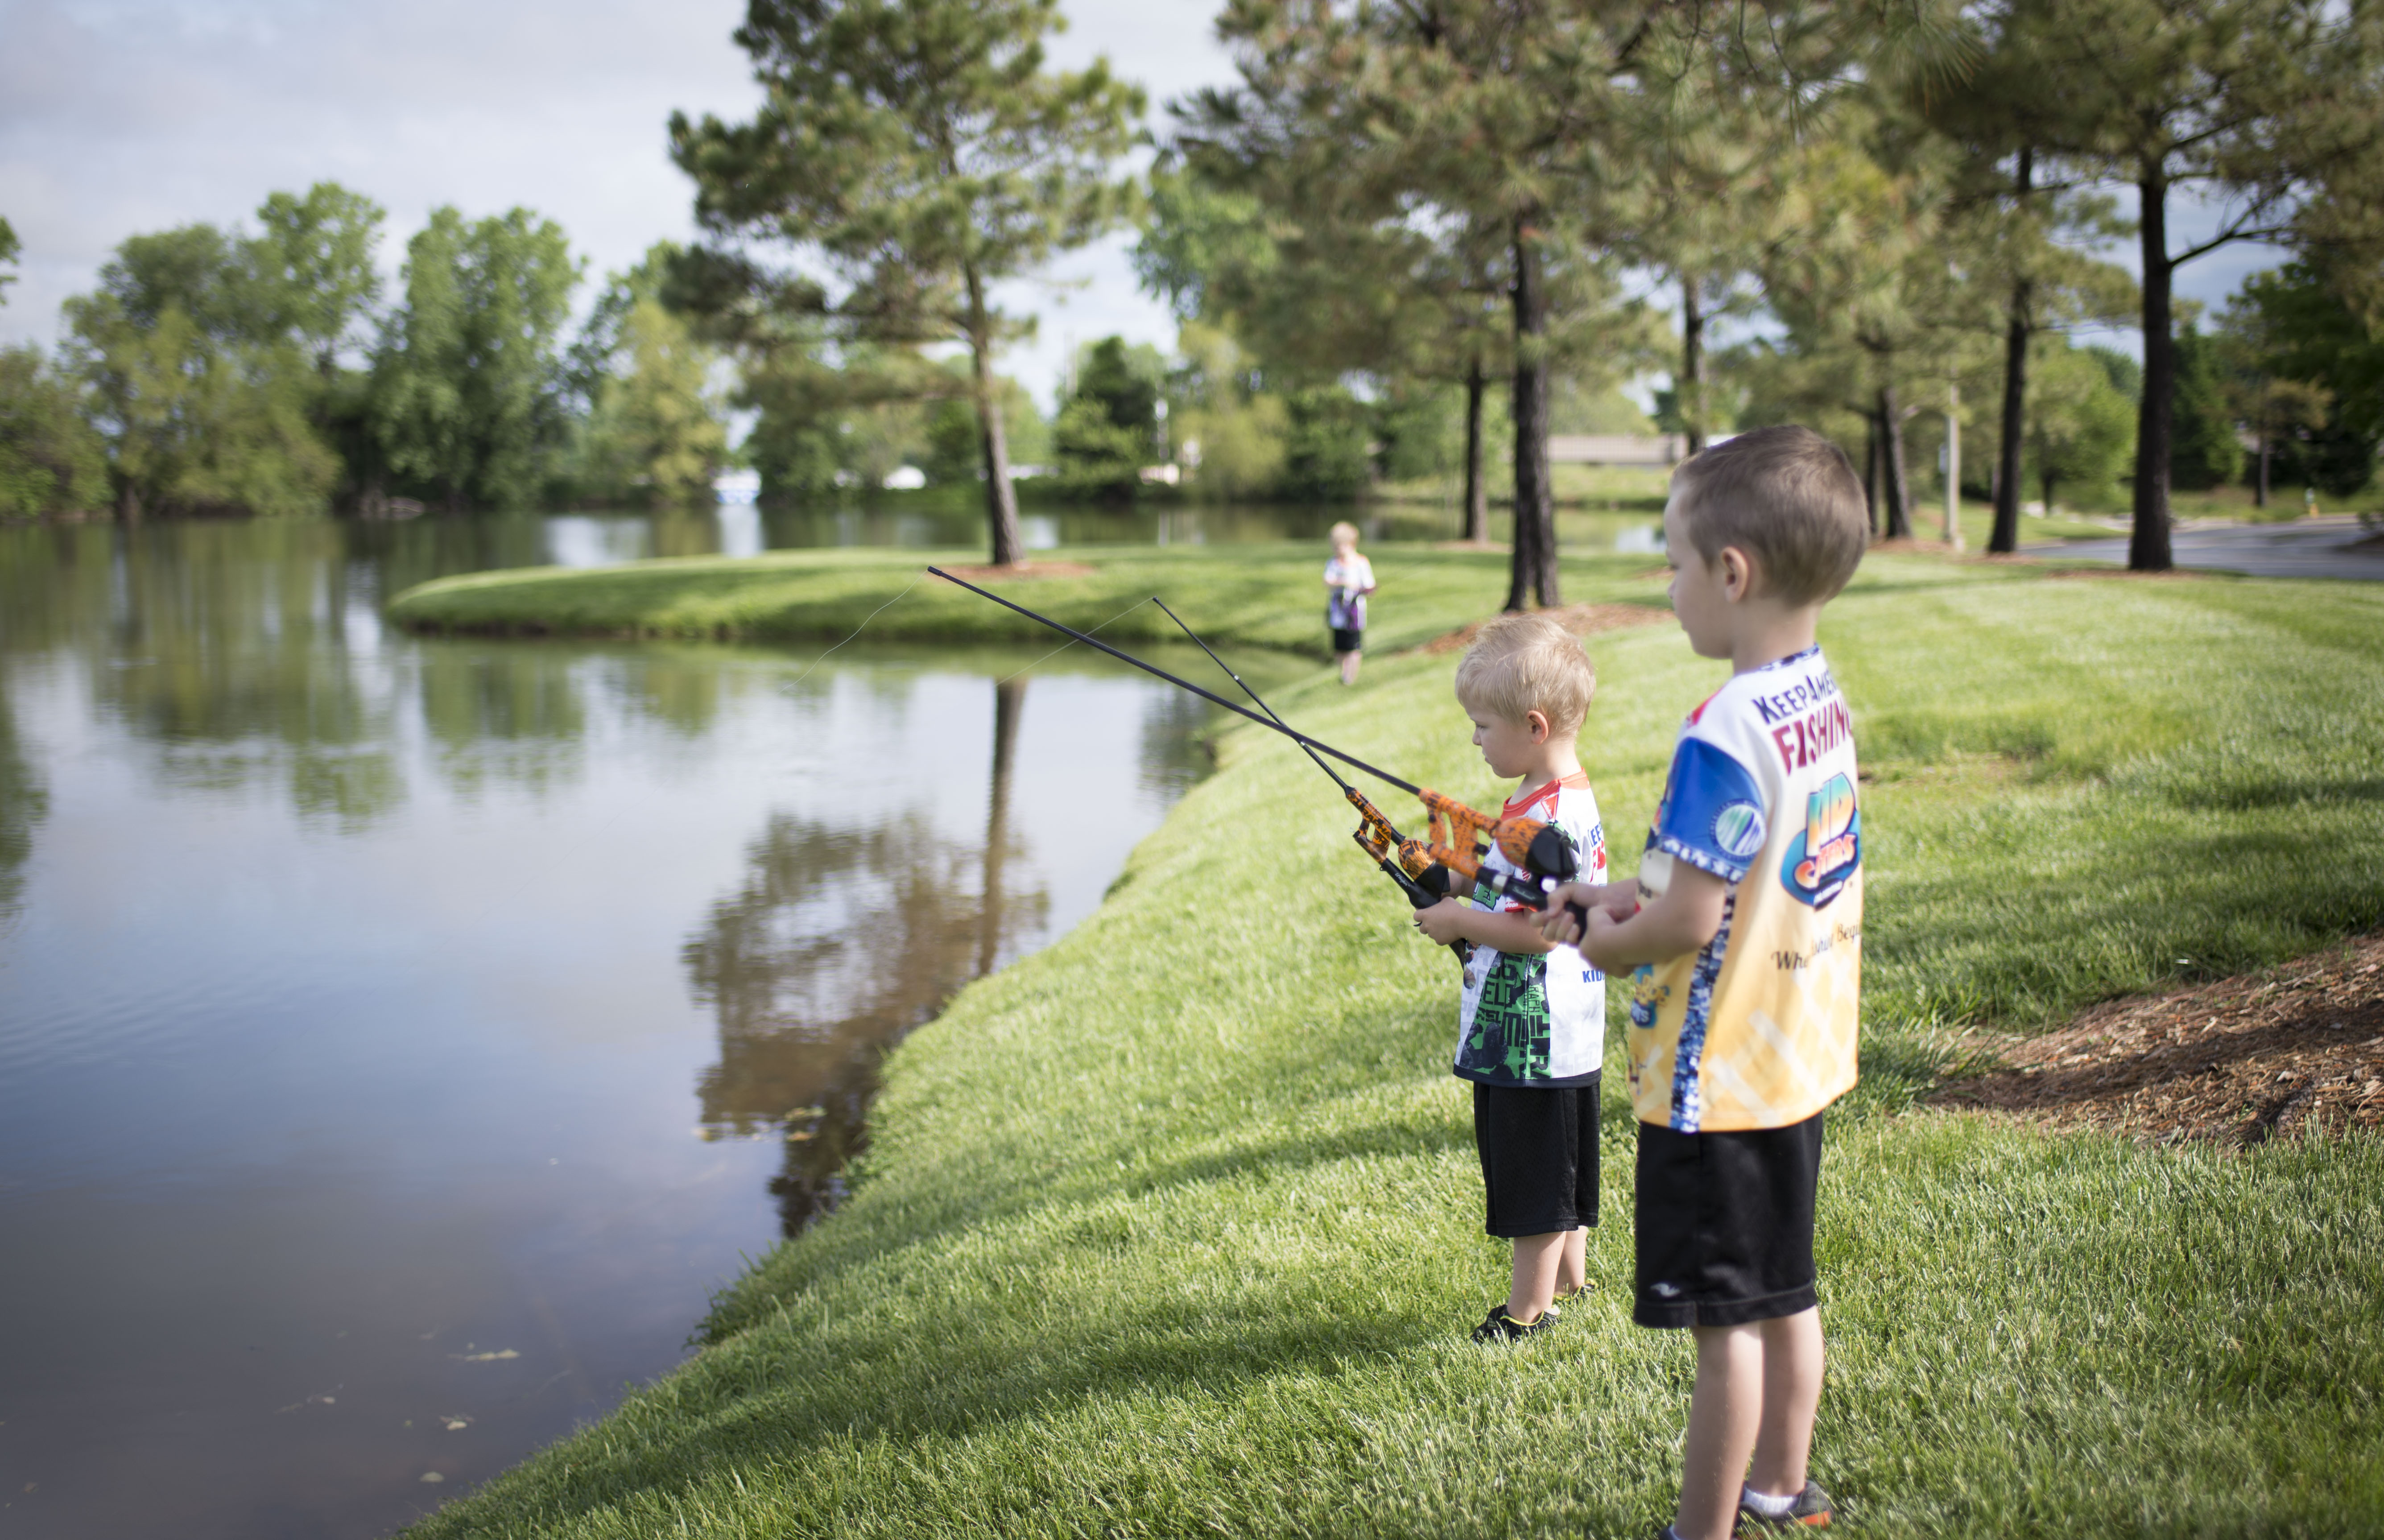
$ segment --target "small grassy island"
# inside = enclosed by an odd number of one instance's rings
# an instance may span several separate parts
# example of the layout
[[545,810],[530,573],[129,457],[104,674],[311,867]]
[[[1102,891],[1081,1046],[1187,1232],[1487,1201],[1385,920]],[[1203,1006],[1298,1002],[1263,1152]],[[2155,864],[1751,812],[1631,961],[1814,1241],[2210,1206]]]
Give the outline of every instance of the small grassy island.
[[[417,1535],[1645,1535],[1670,1509],[1691,1359],[1685,1342],[1628,1324],[1630,1131],[1619,1050],[1608,1060],[1605,1222],[1590,1243],[1596,1293],[1543,1341],[1484,1352],[1463,1331],[1505,1283],[1503,1253],[1484,1236],[1463,1087],[1448,1075],[1456,970],[1409,929],[1405,903],[1350,851],[1344,805],[1289,744],[1248,730],[1223,739],[1219,767],[1140,848],[1102,908],[1059,943],[969,988],[895,1054],[855,1196],[828,1222],[769,1253],[718,1299],[696,1359],[604,1420],[426,1520]],[[1819,1230],[1831,1362],[1814,1467],[1865,1534],[2368,1534],[2384,1505],[2384,1136],[2338,1122],[2255,1145],[2130,1138],[1930,1105],[2009,1034],[2043,1034],[2100,1000],[2270,967],[2384,925],[2384,587],[2188,577],[2144,579],[1876,554],[1823,626],[1861,734],[1869,885],[1863,1085],[1832,1115]],[[452,579],[401,598],[399,618],[423,628],[838,637],[904,589],[918,558],[835,553]],[[1354,692],[1319,677],[1273,702],[1314,733],[1475,801],[1496,797],[1449,690],[1454,654],[1414,646],[1496,607],[1500,557],[1380,549],[1379,654]],[[1313,552],[1079,554],[1091,575],[1038,578],[1023,600],[1086,625],[1159,590],[1215,639],[1302,649],[1321,644]],[[1723,677],[1664,624],[1593,634],[1601,688],[1582,748],[1624,871],[1653,808],[1678,718]],[[871,623],[880,637],[1024,636],[1024,621],[929,580]],[[1658,606],[1664,590],[1645,556],[1567,562],[1568,600]],[[1157,638],[1168,623],[1146,606],[1103,634]]]

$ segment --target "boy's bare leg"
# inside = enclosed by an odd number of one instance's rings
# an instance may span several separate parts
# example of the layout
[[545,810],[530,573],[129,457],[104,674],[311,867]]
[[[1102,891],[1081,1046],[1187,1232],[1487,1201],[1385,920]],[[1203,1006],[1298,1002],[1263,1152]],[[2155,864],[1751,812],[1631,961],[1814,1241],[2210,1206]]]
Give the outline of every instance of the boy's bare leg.
[[1740,1326],[1691,1328],[1697,1350],[1697,1366],[1684,1450],[1682,1493],[1674,1530],[1682,1540],[1727,1540],[1734,1527],[1740,1493],[1757,1436],[1765,1387],[1763,1323]]
[[1355,685],[1362,654],[1359,652],[1353,651],[1339,654],[1340,671],[1341,679],[1345,686]]
[[1539,1318],[1555,1297],[1560,1266],[1569,1238],[1580,1232],[1558,1231],[1515,1238],[1513,1245],[1512,1278],[1506,1313],[1513,1320],[1527,1323]]
[[1802,1491],[1807,1478],[1807,1459],[1823,1379],[1824,1344],[1816,1309],[1760,1323],[1762,1360],[1761,1421],[1746,1484],[1762,1493],[1791,1497]]
[[1585,1282],[1585,1244],[1587,1229],[1583,1226],[1564,1233],[1564,1239],[1554,1285],[1554,1292],[1558,1295],[1570,1295],[1579,1290]]

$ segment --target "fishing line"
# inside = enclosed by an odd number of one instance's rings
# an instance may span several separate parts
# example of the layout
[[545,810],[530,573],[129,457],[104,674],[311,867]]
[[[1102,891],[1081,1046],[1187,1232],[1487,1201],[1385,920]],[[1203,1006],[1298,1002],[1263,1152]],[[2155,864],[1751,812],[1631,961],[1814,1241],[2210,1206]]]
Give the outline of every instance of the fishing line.
[[[997,683],[1006,684],[1023,676],[1050,658],[1076,644],[1075,639],[1072,637],[1072,640],[1052,650],[1024,667],[1012,675]],[[1091,632],[1085,634],[1088,636],[1101,629],[1130,614],[1143,604],[1156,602],[1153,596],[1137,602],[1092,628]]]
[[930,565],[927,572],[1063,634],[1081,640],[1133,666],[1161,678],[1233,713],[1339,760],[1409,794],[1425,797],[1425,789],[1298,731],[1109,644],[959,578],[943,569]]
[[889,606],[905,597],[924,580],[923,577],[915,579],[900,592],[882,604],[862,622],[852,633],[820,654],[788,687],[790,690],[798,686],[831,654],[858,637],[863,629]]

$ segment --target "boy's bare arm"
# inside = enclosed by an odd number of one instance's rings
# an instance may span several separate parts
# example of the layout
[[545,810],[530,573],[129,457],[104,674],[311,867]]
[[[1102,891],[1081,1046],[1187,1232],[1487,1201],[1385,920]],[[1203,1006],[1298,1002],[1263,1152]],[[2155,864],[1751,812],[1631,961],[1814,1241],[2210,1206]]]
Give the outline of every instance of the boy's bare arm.
[[1538,916],[1529,912],[1497,913],[1478,909],[1461,900],[1448,899],[1416,913],[1416,924],[1434,943],[1443,944],[1460,938],[1504,952],[1525,954],[1541,953],[1552,950],[1553,944],[1541,937]]
[[1682,863],[1675,863],[1669,885],[1662,895],[1643,895],[1637,911],[1622,918],[1608,908],[1591,910],[1587,935],[1577,945],[1583,954],[1608,975],[1695,952],[1710,942],[1720,928],[1730,887],[1722,878]]
[[[1703,948],[1720,929],[1728,887],[1723,879],[1682,863],[1670,863],[1665,890],[1658,895],[1638,882],[1604,885],[1567,884],[1553,892],[1541,927],[1551,942],[1573,944],[1592,962],[1609,974],[1689,953]],[[1575,904],[1588,911],[1587,935],[1567,909]]]

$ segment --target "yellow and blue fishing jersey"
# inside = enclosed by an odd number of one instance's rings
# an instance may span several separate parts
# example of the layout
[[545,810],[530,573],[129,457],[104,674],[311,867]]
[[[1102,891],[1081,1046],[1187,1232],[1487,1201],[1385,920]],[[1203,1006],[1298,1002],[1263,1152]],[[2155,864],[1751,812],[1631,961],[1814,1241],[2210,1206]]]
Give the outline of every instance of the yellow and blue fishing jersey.
[[1720,931],[1702,950],[1637,971],[1628,1044],[1631,1093],[1638,1120],[1688,1133],[1789,1127],[1819,1112],[1856,1083],[1862,905],[1861,838],[1856,757],[1849,711],[1819,647],[1732,677],[1684,723],[1643,862],[1686,862],[1732,884]]

